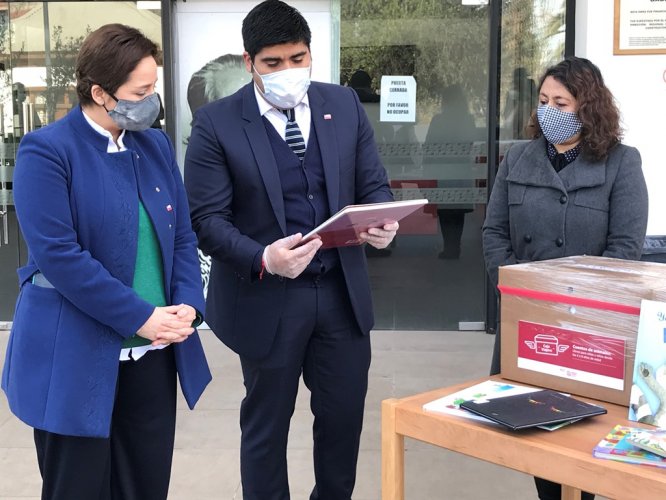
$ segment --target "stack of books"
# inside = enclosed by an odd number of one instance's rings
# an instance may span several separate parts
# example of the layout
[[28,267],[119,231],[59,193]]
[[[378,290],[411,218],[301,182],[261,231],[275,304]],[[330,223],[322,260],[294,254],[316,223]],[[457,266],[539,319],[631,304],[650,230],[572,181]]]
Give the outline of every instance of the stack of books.
[[555,391],[511,384],[501,381],[489,380],[428,403],[423,406],[423,410],[450,414],[498,424],[513,430],[518,430],[536,427],[551,431],[590,416],[605,414],[607,410],[600,406],[581,401]]
[[656,429],[652,430],[642,429],[628,434],[627,439],[631,444],[647,451],[666,458],[666,429]]
[[640,464],[666,468],[666,430],[662,429],[651,430],[640,428],[616,425],[605,438],[600,441],[593,451],[594,457],[636,464]]

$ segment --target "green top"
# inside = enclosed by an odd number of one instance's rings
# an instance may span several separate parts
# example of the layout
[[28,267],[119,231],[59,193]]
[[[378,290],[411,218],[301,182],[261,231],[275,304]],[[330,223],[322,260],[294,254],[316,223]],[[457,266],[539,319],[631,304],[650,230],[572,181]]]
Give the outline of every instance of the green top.
[[[139,226],[135,269],[132,287],[140,297],[155,306],[166,306],[166,298],[164,290],[164,276],[161,251],[155,229],[144,206],[139,200]],[[151,344],[150,340],[134,335],[123,342],[122,347],[128,348]]]

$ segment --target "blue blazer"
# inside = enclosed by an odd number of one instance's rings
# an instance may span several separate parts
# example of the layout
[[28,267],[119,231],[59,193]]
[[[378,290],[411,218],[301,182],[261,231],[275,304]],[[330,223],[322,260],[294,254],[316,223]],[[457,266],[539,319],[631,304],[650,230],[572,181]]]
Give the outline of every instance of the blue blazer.
[[[277,165],[256,99],[252,82],[233,95],[207,105],[196,113],[185,160],[185,183],[190,203],[193,226],[198,236],[200,248],[213,258],[208,292],[206,315],[207,323],[226,345],[245,357],[258,359],[268,354],[277,330],[283,308],[285,279],[269,276],[259,281],[252,270],[255,257],[268,244],[287,236],[283,197]],[[346,205],[391,201],[392,197],[385,170],[379,158],[371,125],[353,89],[336,85],[312,82],[308,92],[312,121],[321,151],[330,212],[334,214]],[[361,331],[367,335],[374,323],[369,280],[363,247],[358,246],[338,249],[353,311]]]
[[[123,139],[128,151],[111,154],[107,153],[108,139],[95,131],[86,121],[80,108],[76,107],[64,118],[23,138],[18,152],[14,180],[14,193],[17,216],[29,250],[28,264],[18,270],[20,290],[2,376],[2,387],[7,395],[11,411],[30,426],[56,433],[75,436],[108,437],[114,401],[120,351],[123,340],[135,334],[153,312],[154,306],[140,298],[132,289],[138,234],[138,204],[140,198],[153,222],[162,253],[167,304],[185,303],[202,312],[204,305],[195,236],[192,232],[187,201],[172,146],[163,131],[152,129],[142,132],[127,131]],[[189,406],[193,407],[211,378],[199,338],[195,332],[187,341],[174,345],[180,384]],[[30,277],[39,270],[55,287],[45,288],[31,284]]]

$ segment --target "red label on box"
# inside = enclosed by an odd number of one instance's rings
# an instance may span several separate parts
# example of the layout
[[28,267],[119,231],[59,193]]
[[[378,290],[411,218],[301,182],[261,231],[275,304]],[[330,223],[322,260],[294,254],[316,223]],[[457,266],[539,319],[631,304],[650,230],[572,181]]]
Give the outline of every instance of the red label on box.
[[519,321],[518,334],[518,366],[522,368],[611,388],[624,390],[625,339],[611,337],[523,321]]

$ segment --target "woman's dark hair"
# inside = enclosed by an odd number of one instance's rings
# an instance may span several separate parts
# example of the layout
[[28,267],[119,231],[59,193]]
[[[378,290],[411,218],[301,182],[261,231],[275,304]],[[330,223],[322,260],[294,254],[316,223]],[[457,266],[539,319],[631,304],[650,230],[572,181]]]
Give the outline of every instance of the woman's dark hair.
[[142,59],[151,56],[157,60],[159,51],[158,46],[136,29],[122,24],[107,24],[89,34],[82,44],[77,58],[76,69],[76,89],[80,105],[92,104],[91,87],[96,84],[100,86],[108,93],[114,94],[120,86],[124,84]]
[[286,43],[295,43],[302,42],[310,49],[311,33],[307,22],[298,10],[279,0],[266,0],[253,8],[244,19],[242,25],[242,36],[245,49],[253,62],[257,53],[266,47]]
[[[605,84],[599,68],[586,58],[569,57],[561,62],[547,69],[539,83],[539,92],[547,76],[552,77],[564,86],[577,101],[579,108],[577,114],[582,123],[581,134],[581,153],[592,160],[600,160],[607,156],[609,150],[622,139],[622,131],[620,127],[620,114],[612,94]],[[533,138],[540,137],[542,133],[535,113],[533,113],[528,127]]]

